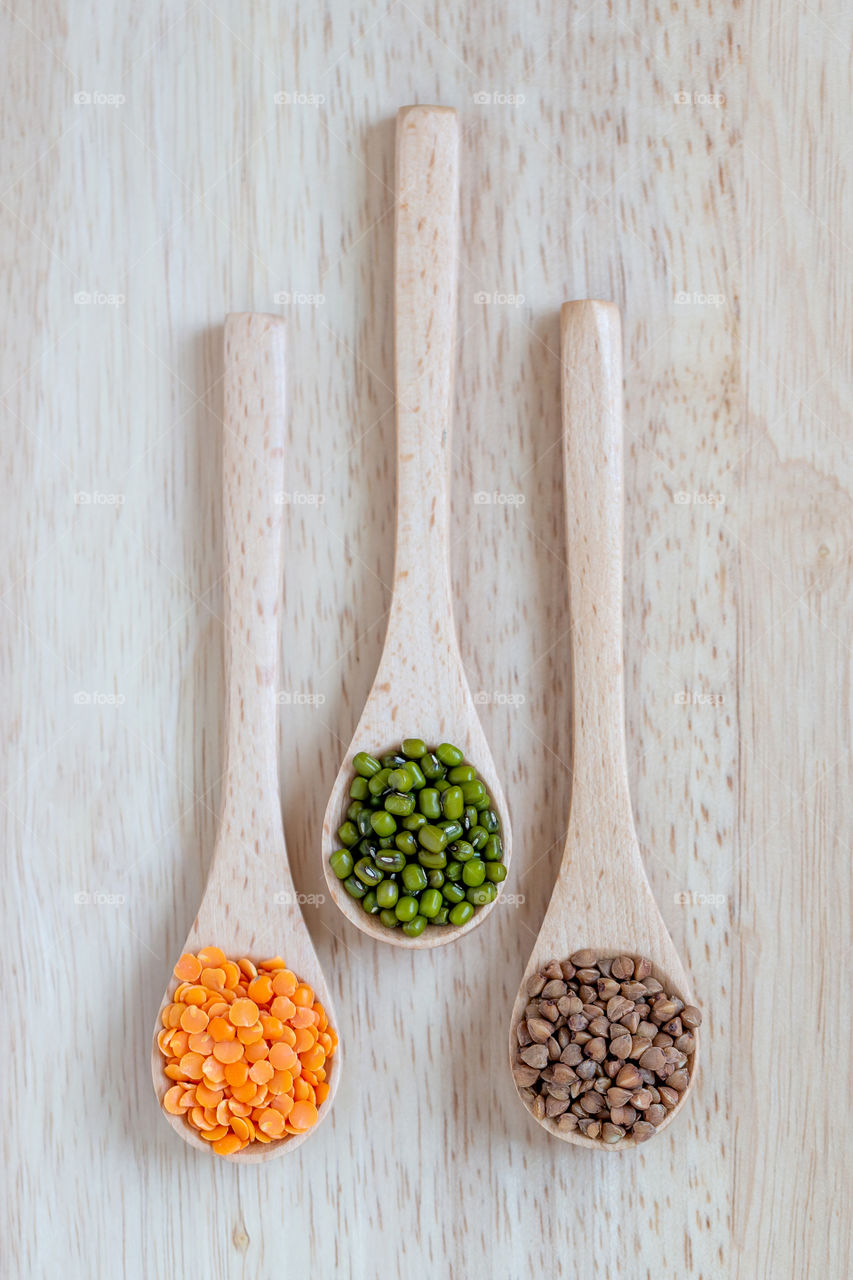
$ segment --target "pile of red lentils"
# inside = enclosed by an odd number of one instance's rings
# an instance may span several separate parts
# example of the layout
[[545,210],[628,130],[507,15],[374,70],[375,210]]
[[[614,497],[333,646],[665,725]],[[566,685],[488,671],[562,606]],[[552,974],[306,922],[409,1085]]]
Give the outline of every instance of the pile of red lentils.
[[163,1027],[156,1040],[165,1060],[164,1074],[175,1083],[164,1094],[163,1105],[168,1114],[181,1115],[219,1155],[231,1155],[256,1142],[265,1144],[307,1132],[317,1121],[320,1107],[328,1096],[327,1065],[337,1046],[337,1037],[311,987],[300,981],[279,956],[256,964],[249,959],[229,960],[217,946],[206,946],[196,954],[184,953],[173,970],[179,984],[162,1013]]

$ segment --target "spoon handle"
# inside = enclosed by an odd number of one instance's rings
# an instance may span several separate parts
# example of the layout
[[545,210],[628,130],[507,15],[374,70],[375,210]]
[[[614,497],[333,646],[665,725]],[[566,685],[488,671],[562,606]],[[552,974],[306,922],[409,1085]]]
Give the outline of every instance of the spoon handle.
[[227,745],[221,835],[233,828],[236,835],[252,821],[259,827],[281,824],[277,759],[278,613],[280,590],[285,417],[285,322],[276,316],[246,313],[228,315],[225,326],[224,426],[223,439],[223,497],[226,618]]
[[596,832],[626,823],[631,837],[633,830],[625,750],[622,626],[623,555],[623,455],[621,323],[617,306],[596,300],[564,303],[561,314],[562,398],[570,596],[573,645],[573,777],[570,827]]
[[[419,649],[425,631],[430,631],[432,642],[444,639],[454,646],[449,568],[449,471],[456,315],[459,196],[458,154],[459,136],[456,111],[434,106],[409,106],[398,112],[396,132],[397,195],[395,249],[395,352],[397,408],[397,517],[394,592],[389,633]],[[449,635],[434,636],[435,628],[449,627]]]

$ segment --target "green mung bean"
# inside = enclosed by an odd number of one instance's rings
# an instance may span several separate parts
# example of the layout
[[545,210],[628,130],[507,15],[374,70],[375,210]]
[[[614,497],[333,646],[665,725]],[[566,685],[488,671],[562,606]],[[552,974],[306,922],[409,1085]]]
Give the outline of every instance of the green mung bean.
[[417,838],[420,845],[432,853],[437,853],[444,850],[448,842],[445,831],[437,826],[428,824],[420,829],[417,834]]
[[384,803],[385,809],[396,817],[399,816],[403,817],[411,815],[414,811],[416,802],[414,795],[404,792],[393,792],[384,798]]
[[352,872],[354,863],[351,853],[346,849],[340,849],[331,855],[330,862],[335,875],[342,880],[346,879]]
[[486,877],[486,870],[484,861],[478,858],[474,858],[463,864],[462,871],[462,879],[465,884],[470,887],[478,886],[482,884]]
[[419,762],[420,767],[426,779],[432,779],[444,776],[444,770],[442,765],[437,756],[433,753],[424,753]]
[[466,900],[475,906],[482,906],[487,904],[491,899],[491,895],[489,891],[489,887],[485,885],[469,887],[466,892]]
[[378,757],[364,750],[354,754],[348,804],[337,834],[340,845],[330,856],[330,866],[348,894],[387,928],[401,927],[407,937],[418,938],[429,925],[467,925],[477,910],[495,900],[506,874],[500,822],[486,785],[458,747],[445,741],[433,748],[420,738],[408,738]]
[[354,871],[355,876],[364,884],[369,888],[374,888],[383,880],[383,872],[370,858],[364,857],[355,864]]
[[383,810],[384,811],[374,811],[370,818],[373,829],[378,836],[383,837],[388,837],[393,835],[396,831],[396,822],[392,814]]
[[428,887],[428,880],[427,873],[421,865],[416,862],[411,862],[406,865],[401,873],[401,880],[408,893],[414,895],[420,893]]
[[462,787],[454,785],[445,790],[441,796],[441,806],[445,819],[458,820],[463,816],[464,806]]
[[376,889],[376,899],[381,909],[393,908],[398,900],[399,894],[398,885],[393,881],[389,879],[383,879]]
[[441,891],[445,900],[452,904],[456,904],[461,902],[465,899],[466,891],[461,885],[448,881],[446,881]]
[[348,848],[353,847],[359,841],[359,833],[357,827],[350,821],[345,821],[338,829],[337,835],[341,843]]
[[439,851],[434,853],[424,849],[419,849],[417,855],[417,860],[421,866],[429,870],[442,869],[447,865],[447,854],[443,851]]
[[357,774],[365,778],[370,778],[380,771],[381,766],[379,761],[374,757],[365,752],[359,752],[354,757],[353,762],[353,766]]
[[369,795],[369,791],[367,779],[359,775],[354,778],[351,784],[349,792],[351,799],[361,801],[366,800]]
[[412,781],[412,788],[418,790],[422,788],[426,785],[426,779],[421,769],[416,761],[410,759],[405,767]]
[[442,894],[435,888],[428,888],[422,893],[419,904],[419,913],[429,919],[435,918],[442,906]]
[[395,839],[395,844],[398,850],[408,857],[416,857],[418,850],[418,843],[413,833],[406,831],[401,831],[396,834]]
[[366,894],[368,890],[366,885],[361,882],[356,876],[352,875],[343,881],[344,889],[353,897],[359,899],[363,898]]
[[420,790],[418,797],[418,807],[421,813],[429,820],[436,820],[442,816],[440,797],[439,791],[432,787],[426,787]]
[[399,792],[407,792],[411,790],[413,785],[413,779],[405,765],[396,768],[389,774],[388,781],[389,787]]
[[398,849],[392,850],[384,850],[378,851],[374,856],[374,860],[377,866],[387,875],[399,873],[406,864],[406,856],[405,852]]
[[418,903],[417,898],[407,895],[398,899],[394,909],[397,919],[402,922],[407,922],[413,919],[418,913]]

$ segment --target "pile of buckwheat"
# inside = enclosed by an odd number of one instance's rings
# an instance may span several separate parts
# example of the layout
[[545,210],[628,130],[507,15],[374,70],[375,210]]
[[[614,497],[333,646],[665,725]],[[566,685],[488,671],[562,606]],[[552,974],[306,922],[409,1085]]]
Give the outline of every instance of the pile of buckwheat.
[[576,1130],[588,1138],[612,1145],[628,1138],[638,1142],[646,1141],[677,1105],[690,1080],[689,1061],[696,1047],[695,1031],[701,1023],[700,1010],[665,992],[661,983],[651,976],[651,962],[625,955],[603,960],[592,950],[580,950],[563,962],[552,961],[528,981],[529,1001],[517,1028],[518,1051],[513,1073],[521,1095],[537,1120],[552,1120],[558,1133]]

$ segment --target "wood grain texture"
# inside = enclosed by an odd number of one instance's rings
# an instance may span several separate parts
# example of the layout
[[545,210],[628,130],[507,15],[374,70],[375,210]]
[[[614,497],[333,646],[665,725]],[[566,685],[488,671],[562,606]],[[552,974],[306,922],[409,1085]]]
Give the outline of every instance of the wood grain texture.
[[[5,1006],[17,1053],[4,1061],[2,1272],[17,1276],[259,1277],[287,1268],[317,1275],[521,1276],[845,1277],[851,1255],[849,1125],[836,1063],[847,1069],[851,875],[851,398],[848,133],[853,15],[839,0],[565,6],[332,0],[321,6],[247,6],[228,1],[34,6],[11,0],[0,10],[5,83],[0,181],[0,262],[5,308],[0,380],[3,468],[0,669],[2,695]],[[169,968],[193,922],[211,860],[224,766],[222,324],[229,311],[278,312],[287,320],[289,383],[278,759],[293,880],[336,1004],[346,1065],[332,1116],[291,1161],[238,1169],[180,1145],[159,1118],[149,1074],[150,1031]],[[322,813],[380,661],[393,573],[395,449],[393,335],[394,118],[400,105],[437,102],[460,110],[461,231],[451,494],[453,603],[463,662],[512,810],[516,847],[505,907],[459,945],[413,956],[365,939],[327,900],[320,855]],[[571,797],[570,642],[560,424],[559,305],[584,296],[615,300],[625,324],[625,669],[628,766],[637,833],[651,885],[705,1014],[700,1079],[685,1115],[659,1140],[620,1160],[555,1143],[524,1116],[505,1068],[506,1018],[557,875]],[[809,988],[810,1034],[793,1034],[784,1014]]]
[[449,945],[483,924],[498,905],[498,899],[478,909],[467,926],[428,928],[415,940],[396,930],[390,931],[352,899],[332,870],[328,858],[340,846],[336,834],[348,807],[354,755],[363,749],[379,756],[397,748],[404,737],[419,736],[433,747],[448,741],[459,747],[485,783],[500,819],[504,866],[510,871],[512,854],[511,816],[466,678],[455,629],[449,576],[451,544],[455,541],[450,523],[450,475],[459,239],[459,126],[455,110],[432,106],[407,106],[398,113],[396,135],[395,304],[395,373],[397,433],[397,476],[395,553],[391,603],[380,665],[349,749],[345,754],[327,804],[322,837],[323,869],[330,897],[351,922],[374,939],[412,951]]

